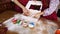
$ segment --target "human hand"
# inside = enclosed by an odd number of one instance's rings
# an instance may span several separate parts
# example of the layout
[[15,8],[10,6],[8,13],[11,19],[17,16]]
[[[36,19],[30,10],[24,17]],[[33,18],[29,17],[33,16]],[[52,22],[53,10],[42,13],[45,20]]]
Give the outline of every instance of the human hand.
[[44,12],[40,12],[36,14],[35,13],[34,18],[39,18],[42,14],[43,16]]
[[30,14],[30,13],[27,9],[23,9],[23,13],[25,16],[29,16]]

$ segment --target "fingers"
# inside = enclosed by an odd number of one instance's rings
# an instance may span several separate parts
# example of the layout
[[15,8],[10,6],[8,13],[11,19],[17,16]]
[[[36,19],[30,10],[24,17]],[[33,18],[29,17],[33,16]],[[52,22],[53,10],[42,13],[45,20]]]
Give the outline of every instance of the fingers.
[[30,14],[28,10],[27,9],[23,9],[23,13],[25,16],[29,16]]
[[41,12],[40,15],[43,15],[44,13],[45,12]]
[[25,13],[24,14],[25,16],[29,16],[29,14]]
[[40,16],[40,14],[37,14],[33,17],[35,18],[39,18]]
[[25,16],[29,16],[31,14],[29,12],[25,12],[23,13]]
[[44,12],[40,12],[36,14],[35,13],[34,18],[39,18],[42,14],[43,16]]

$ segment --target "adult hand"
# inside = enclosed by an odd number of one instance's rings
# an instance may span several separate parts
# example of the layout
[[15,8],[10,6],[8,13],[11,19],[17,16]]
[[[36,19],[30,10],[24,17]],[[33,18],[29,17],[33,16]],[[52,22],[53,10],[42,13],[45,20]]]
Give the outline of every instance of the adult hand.
[[29,16],[30,14],[30,13],[27,9],[23,9],[23,13],[25,16]]

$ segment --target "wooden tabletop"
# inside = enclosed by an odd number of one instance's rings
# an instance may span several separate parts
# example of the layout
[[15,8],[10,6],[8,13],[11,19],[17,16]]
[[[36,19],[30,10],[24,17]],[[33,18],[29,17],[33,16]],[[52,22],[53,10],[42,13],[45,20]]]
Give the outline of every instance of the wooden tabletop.
[[[0,14],[0,23],[2,23],[6,20],[14,16],[14,14],[18,14],[17,13],[16,11],[8,10],[9,11],[4,11],[4,12]],[[52,21],[55,22],[57,25],[58,23],[59,29],[60,27],[60,22],[58,21]],[[12,32],[8,31],[7,34],[9,33],[9,34],[13,34],[14,32],[11,33]],[[46,19],[45,18],[41,18],[42,21],[43,19],[44,23]],[[15,34],[17,34],[16,31]]]

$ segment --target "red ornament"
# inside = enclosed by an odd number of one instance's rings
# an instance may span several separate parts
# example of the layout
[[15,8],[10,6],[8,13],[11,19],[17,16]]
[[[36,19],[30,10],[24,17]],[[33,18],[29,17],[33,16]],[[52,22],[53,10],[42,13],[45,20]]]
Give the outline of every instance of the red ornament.
[[56,33],[54,34],[60,34],[60,29],[56,30]]

